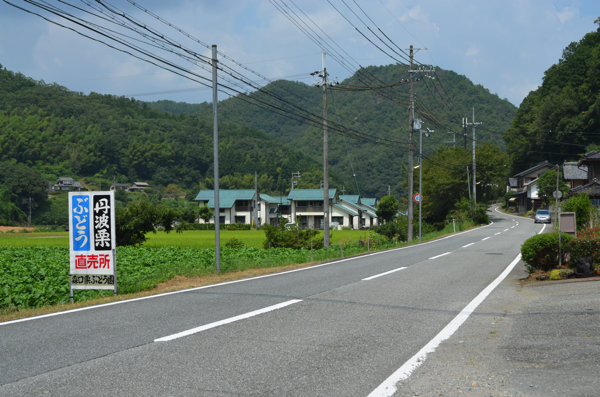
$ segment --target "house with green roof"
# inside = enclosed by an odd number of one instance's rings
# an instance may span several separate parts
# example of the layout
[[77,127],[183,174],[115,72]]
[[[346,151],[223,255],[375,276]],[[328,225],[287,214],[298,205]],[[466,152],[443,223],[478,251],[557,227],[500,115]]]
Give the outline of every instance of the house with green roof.
[[[324,229],[324,193],[323,189],[294,189],[289,192],[288,197],[290,204],[290,216],[292,220],[299,218],[302,228]],[[327,204],[329,207],[329,221],[331,224],[332,207],[339,199],[336,189],[329,189],[329,201]]]
[[259,219],[263,220],[272,226],[279,226],[279,219],[285,218],[286,222],[291,222],[290,206],[290,202],[287,197],[279,196],[272,196],[262,193],[259,194],[260,199],[259,204]]
[[[219,224],[226,224],[238,223],[251,224],[253,220],[254,203],[256,202],[256,195],[255,190],[231,190],[219,189]],[[198,194],[195,199],[201,206],[207,205],[216,213],[214,202],[214,190],[201,190]],[[261,221],[259,214],[259,219],[254,223],[260,226]],[[208,222],[209,223],[214,223],[214,217]],[[203,222],[201,219],[199,222]]]
[[[378,224],[378,218],[375,214],[375,209],[368,205],[364,203],[364,199],[357,195],[340,195],[340,204],[345,207],[358,213],[359,215],[353,228],[357,229],[362,228],[369,228]],[[376,201],[376,199],[366,199],[370,202]]]

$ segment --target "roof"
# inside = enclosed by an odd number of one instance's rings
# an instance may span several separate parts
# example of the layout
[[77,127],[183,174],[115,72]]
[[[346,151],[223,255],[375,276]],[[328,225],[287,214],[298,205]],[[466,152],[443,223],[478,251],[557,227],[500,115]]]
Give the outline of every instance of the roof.
[[[288,199],[296,201],[303,200],[324,200],[324,193],[323,189],[292,189],[288,195]],[[333,199],[336,195],[337,189],[329,189],[329,199]]]
[[525,187],[527,187],[533,184],[536,184],[538,179],[536,178],[528,182],[523,185]]
[[366,214],[373,218],[379,218],[373,213],[368,211],[364,211]]
[[359,205],[361,204],[361,200],[359,195],[340,195],[339,197],[340,199],[352,204]]
[[527,174],[543,168],[544,167],[554,167],[554,165],[550,163],[547,160],[545,161],[537,164],[537,165],[526,170],[513,176],[513,178],[516,178],[521,177]]
[[[227,190],[219,189],[219,208],[232,208],[234,205],[236,200],[250,200],[254,199],[255,190]],[[201,190],[196,197],[194,201],[208,201],[207,205],[210,208],[214,208],[214,190]]]
[[569,195],[583,194],[587,194],[595,196],[599,196],[600,194],[600,182],[598,182],[598,180],[594,178],[593,181],[585,185],[576,187],[569,192]]
[[512,189],[514,186],[514,188],[518,187],[518,178],[509,178],[509,185]]
[[373,208],[375,208],[377,204],[377,199],[375,198],[361,198],[361,202],[363,205],[367,205]]
[[149,184],[145,182],[134,182],[133,184],[138,186],[136,187],[149,187]]
[[363,207],[371,210],[372,212],[373,210],[373,213],[377,211],[377,210],[374,206],[368,205],[363,203],[362,206]]
[[261,193],[259,193],[260,198],[266,202],[270,204],[279,204],[288,203],[286,198],[280,196],[276,196],[276,197]]
[[62,177],[58,178],[58,181],[74,181],[74,179],[70,177]]
[[583,180],[587,179],[588,167],[583,165],[578,167],[578,162],[565,162],[563,167],[564,177],[565,180]]
[[338,204],[333,204],[333,207],[335,207],[353,216],[359,216],[358,213],[356,213],[350,209],[348,209],[348,208]]

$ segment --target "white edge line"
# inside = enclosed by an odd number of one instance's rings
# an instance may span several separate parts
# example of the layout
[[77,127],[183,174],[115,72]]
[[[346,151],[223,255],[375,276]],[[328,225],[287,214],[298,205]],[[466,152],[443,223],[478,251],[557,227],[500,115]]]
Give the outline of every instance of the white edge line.
[[450,254],[451,254],[451,252],[447,252],[442,254],[429,258],[430,260],[432,259],[436,259],[443,256]]
[[204,286],[159,294],[113,302],[109,303],[68,310],[42,315],[30,317],[4,322],[0,322],[0,326],[35,320],[67,314],[127,303],[162,297],[177,294],[210,288],[242,282],[250,281],[263,278],[278,276],[290,273],[314,269],[321,267],[340,263],[346,261],[364,258],[370,256],[377,255],[420,246],[437,242],[476,230],[490,226],[494,223],[490,221],[490,224],[465,231],[453,234],[449,236],[418,244],[362,255],[344,259],[336,260],[320,264],[302,268],[243,279]]
[[451,337],[468,318],[485,298],[504,280],[521,259],[520,253],[497,278],[490,284],[476,297],[443,329],[426,345],[421,350],[405,363],[373,391],[367,397],[384,397],[391,396],[397,391],[396,384],[401,381],[407,379],[416,368],[422,365],[428,354],[434,352],[437,347],[444,341]]
[[376,275],[366,278],[362,279],[362,281],[367,281],[383,276],[399,271],[408,268],[406,267],[402,267],[386,272]]
[[541,234],[544,230],[546,226],[546,224],[544,224],[542,228],[538,234]]
[[468,244],[462,247],[463,248],[465,248],[475,244],[476,243],[471,243],[469,244]]
[[160,338],[154,340],[154,342],[164,342],[169,341],[187,336],[207,330],[213,328],[245,319],[282,308],[303,301],[298,299],[284,302],[240,315],[208,324],[185,331]]

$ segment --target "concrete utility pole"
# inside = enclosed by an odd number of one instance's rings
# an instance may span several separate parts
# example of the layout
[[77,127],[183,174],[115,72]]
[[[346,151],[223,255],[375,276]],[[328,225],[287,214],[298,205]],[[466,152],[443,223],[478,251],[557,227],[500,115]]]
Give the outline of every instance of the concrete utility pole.
[[413,65],[414,51],[427,50],[427,48],[419,48],[415,49],[412,44],[409,49],[410,53],[409,78],[410,86],[409,95],[410,99],[409,112],[409,138],[408,177],[408,207],[407,211],[408,217],[408,226],[407,241],[411,242],[413,238],[413,230],[412,226],[414,217],[414,211],[413,206],[414,194],[413,181],[414,177],[413,146],[414,120],[414,90],[413,83],[414,85],[413,72],[430,72],[435,70],[427,70],[421,69],[417,70],[413,70]]
[[410,60],[409,79],[410,84],[409,93],[410,104],[409,113],[409,140],[408,144],[409,148],[408,165],[408,206],[407,210],[408,216],[408,222],[407,241],[411,242],[413,238],[413,229],[412,225],[414,216],[413,211],[413,133],[414,107],[413,76],[413,58],[414,52],[413,45],[411,45],[409,51]]
[[257,173],[255,170],[255,192],[254,211],[253,213],[254,217],[254,223],[257,230],[260,226],[258,219],[258,213],[259,197],[257,185]]
[[467,148],[467,118],[463,118],[463,127],[464,147],[465,151]]
[[218,62],[217,57],[217,46],[212,44],[212,58],[213,102],[213,140],[214,162],[214,210],[215,232],[215,254],[216,272],[220,273],[220,223],[219,188],[219,172],[218,149],[218,119],[217,115],[218,105],[217,76],[217,66]]
[[324,211],[324,221],[323,225],[324,231],[324,246],[329,248],[329,233],[327,232],[329,229],[329,198],[328,165],[328,147],[327,112],[327,86],[330,85],[339,84],[334,80],[328,83],[327,78],[329,75],[326,70],[326,53],[322,51],[322,64],[323,70],[311,73],[312,76],[318,75],[323,80],[313,85],[318,86],[322,85],[323,89],[323,168],[323,179],[324,201],[323,205]]
[[291,184],[291,190],[293,190],[296,185],[297,187],[298,182],[294,180],[296,179],[300,180],[300,173],[299,171],[294,173],[292,173]]
[[[473,139],[472,159],[473,163],[473,196],[474,202],[476,205],[476,135],[475,131],[476,129],[476,125],[481,125],[481,122],[475,123],[475,117],[474,106],[472,109],[472,123],[465,123],[469,125],[472,125]],[[465,143],[466,141],[466,126],[465,127]]]
[[327,119],[327,81],[326,60],[326,53],[322,52],[322,64],[323,70],[322,74],[323,78],[323,150],[324,184],[323,188],[324,190],[324,203],[323,207],[324,211],[324,247],[330,247],[329,234],[329,194],[328,171],[328,142]]

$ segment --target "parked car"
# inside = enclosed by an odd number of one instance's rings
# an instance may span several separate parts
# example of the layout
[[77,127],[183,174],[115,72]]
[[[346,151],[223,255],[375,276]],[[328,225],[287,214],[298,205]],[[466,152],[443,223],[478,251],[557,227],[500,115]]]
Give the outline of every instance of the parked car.
[[534,220],[535,223],[551,223],[551,215],[549,211],[547,210],[538,210],[536,213]]

